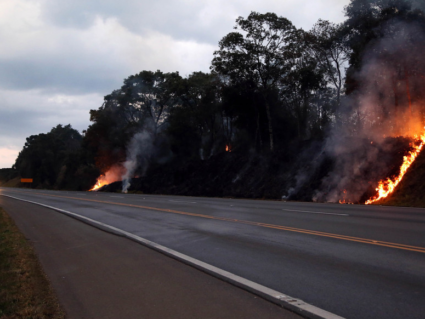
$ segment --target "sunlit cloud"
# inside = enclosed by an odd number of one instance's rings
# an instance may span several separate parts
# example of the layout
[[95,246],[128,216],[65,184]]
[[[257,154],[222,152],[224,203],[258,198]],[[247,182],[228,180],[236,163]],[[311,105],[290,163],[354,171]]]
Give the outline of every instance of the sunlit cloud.
[[12,166],[16,159],[19,153],[19,149],[0,148],[0,168],[9,168]]

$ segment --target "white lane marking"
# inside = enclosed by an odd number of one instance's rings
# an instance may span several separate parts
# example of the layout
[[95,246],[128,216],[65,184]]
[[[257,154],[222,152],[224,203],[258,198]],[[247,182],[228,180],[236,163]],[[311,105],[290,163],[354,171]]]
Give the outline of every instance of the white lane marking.
[[125,197],[119,196],[110,196],[109,197],[119,198],[123,198]]
[[298,212],[306,213],[317,214],[331,215],[344,216],[349,216],[349,214],[330,213],[322,212],[318,212],[306,211],[296,210],[282,209],[283,211]]
[[101,227],[109,229],[137,242],[156,250],[168,256],[174,258],[230,283],[260,296],[274,303],[282,306],[304,316],[314,316],[314,318],[331,319],[344,319],[344,318],[317,307],[309,304],[299,299],[293,298],[287,295],[249,280],[194,258],[138,236],[117,228],[78,214],[55,207],[3,194],[0,195],[22,201],[27,202],[55,210],[62,213]]
[[167,201],[173,202],[177,202],[190,203],[197,203],[195,202],[183,201],[169,200]]

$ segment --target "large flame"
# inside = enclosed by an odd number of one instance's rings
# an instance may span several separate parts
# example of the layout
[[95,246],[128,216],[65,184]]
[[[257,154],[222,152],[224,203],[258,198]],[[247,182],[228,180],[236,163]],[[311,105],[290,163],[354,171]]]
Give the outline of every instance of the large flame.
[[94,191],[102,187],[103,186],[108,184],[108,183],[105,179],[105,175],[101,175],[98,179],[96,183],[93,187],[93,188],[88,191]]
[[365,202],[366,205],[371,204],[384,198],[391,194],[400,182],[408,169],[412,164],[415,160],[421,151],[425,143],[425,132],[418,136],[419,135],[414,136],[416,141],[412,146],[414,150],[409,151],[408,155],[404,156],[402,166],[401,166],[399,175],[393,178],[388,178],[384,180],[379,181],[378,186],[375,190],[379,193]]
[[91,191],[95,191],[102,187],[106,185],[114,182],[122,180],[122,176],[125,172],[125,168],[121,165],[119,164],[112,167],[98,178],[95,185],[89,190]]

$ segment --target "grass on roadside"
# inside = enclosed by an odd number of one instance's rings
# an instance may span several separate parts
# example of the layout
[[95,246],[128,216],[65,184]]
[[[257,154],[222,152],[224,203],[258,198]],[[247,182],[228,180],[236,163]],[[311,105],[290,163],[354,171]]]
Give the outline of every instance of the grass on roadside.
[[37,257],[32,247],[27,241],[12,220],[1,207],[0,210],[0,319],[7,319],[30,318],[36,319],[47,318],[57,319],[65,317],[63,312],[38,261]]

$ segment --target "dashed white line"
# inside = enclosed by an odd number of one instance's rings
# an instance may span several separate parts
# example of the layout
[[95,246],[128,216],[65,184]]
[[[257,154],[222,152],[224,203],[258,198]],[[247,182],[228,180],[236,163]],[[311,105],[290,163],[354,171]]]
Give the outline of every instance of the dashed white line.
[[177,202],[190,203],[197,203],[195,202],[183,201],[169,200],[167,201],[173,202]]
[[282,209],[283,211],[296,212],[308,213],[315,214],[333,215],[342,216],[349,216],[349,214],[330,213],[322,212],[318,212],[306,211],[296,210]]

